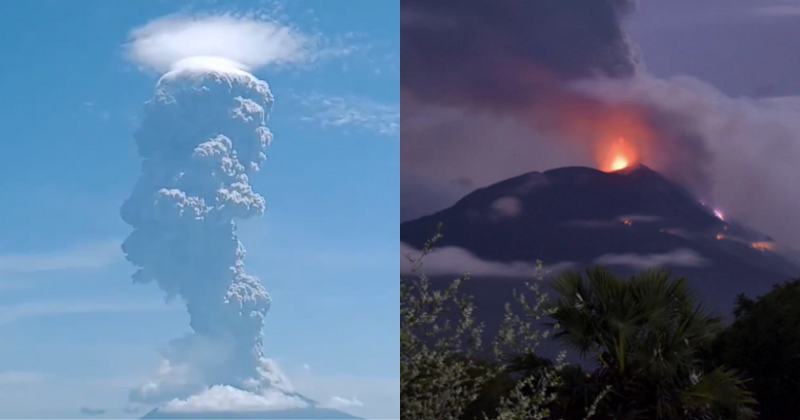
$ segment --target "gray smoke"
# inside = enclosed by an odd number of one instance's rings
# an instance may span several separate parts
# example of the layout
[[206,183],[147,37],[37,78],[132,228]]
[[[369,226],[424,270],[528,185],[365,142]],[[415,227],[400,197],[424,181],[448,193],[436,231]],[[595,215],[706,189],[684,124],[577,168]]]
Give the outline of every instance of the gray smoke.
[[142,163],[140,176],[131,195],[121,207],[121,218],[134,229],[121,246],[127,260],[138,268],[132,276],[134,283],[156,283],[170,299],[179,298],[186,304],[193,334],[174,341],[164,355],[167,360],[158,379],[131,393],[132,401],[152,403],[187,396],[214,385],[226,385],[253,392],[259,392],[271,387],[282,389],[289,386],[274,366],[263,356],[262,329],[271,301],[260,281],[244,271],[245,250],[236,235],[236,221],[261,216],[265,210],[265,199],[251,188],[249,176],[256,172],[266,157],[264,151],[272,136],[265,123],[273,101],[268,84],[245,72],[235,69],[211,70],[189,66],[164,75],[157,85],[154,97],[145,105],[143,122],[135,137]]
[[[470,190],[453,184],[453,180],[466,179],[478,187],[532,170],[546,169],[556,164],[596,166],[594,152],[609,138],[624,137],[638,147],[641,161],[705,197],[711,196],[712,180],[708,172],[713,156],[695,115],[664,106],[660,100],[642,100],[636,96],[622,99],[596,92],[591,83],[637,83],[645,75],[640,54],[626,32],[623,20],[637,9],[636,0],[437,0],[403,0],[401,6],[402,79],[401,84],[402,119],[401,216],[406,221],[447,205]],[[460,143],[439,152],[431,144]],[[437,117],[455,111],[460,114]]]

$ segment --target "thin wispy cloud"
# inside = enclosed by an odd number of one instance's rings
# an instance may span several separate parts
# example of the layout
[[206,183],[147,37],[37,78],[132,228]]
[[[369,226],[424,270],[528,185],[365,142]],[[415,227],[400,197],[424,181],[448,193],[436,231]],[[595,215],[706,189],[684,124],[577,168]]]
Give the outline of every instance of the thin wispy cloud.
[[331,408],[340,409],[345,409],[355,407],[362,407],[363,403],[356,398],[347,398],[336,396],[334,396],[324,405]]
[[38,372],[26,371],[8,371],[0,373],[0,386],[7,385],[16,386],[14,385],[41,383],[45,380],[45,376]]
[[97,313],[107,313],[143,312],[154,311],[177,310],[159,301],[62,301],[38,301],[33,302],[25,302],[13,305],[6,305],[0,306],[0,326],[31,318],[59,315]]
[[89,113],[92,115],[104,120],[108,120],[110,117],[110,113],[107,111],[98,108],[96,104],[90,101],[85,101],[87,102],[83,102],[83,105],[87,111]]
[[324,127],[332,127],[346,129],[356,129],[369,131],[388,136],[397,136],[399,132],[400,111],[398,106],[379,102],[366,98],[352,96],[348,97],[329,96],[318,94],[312,94],[301,98],[301,103],[308,111],[308,115],[300,119],[304,121],[318,124]]
[[80,414],[92,416],[99,416],[104,414],[108,411],[106,409],[98,408],[86,407],[84,406],[79,409]]
[[74,269],[94,269],[106,267],[122,260],[122,254],[119,240],[103,240],[79,245],[68,249],[38,253],[18,253],[0,254],[0,273],[26,273],[56,271]]
[[691,249],[676,249],[671,252],[663,254],[607,254],[597,258],[594,263],[600,265],[620,265],[632,267],[636,269],[645,269],[669,266],[698,267],[708,265],[710,262]]
[[[574,263],[566,261],[540,267],[537,264],[525,261],[504,262],[484,260],[463,248],[451,246],[434,248],[426,260],[421,272],[427,275],[435,276],[442,275],[453,275],[458,276],[467,271],[474,276],[483,276],[533,279],[537,274],[552,275],[574,267]],[[421,251],[401,241],[400,248],[400,272],[404,275],[412,274],[413,266],[407,257],[417,258],[421,255]]]

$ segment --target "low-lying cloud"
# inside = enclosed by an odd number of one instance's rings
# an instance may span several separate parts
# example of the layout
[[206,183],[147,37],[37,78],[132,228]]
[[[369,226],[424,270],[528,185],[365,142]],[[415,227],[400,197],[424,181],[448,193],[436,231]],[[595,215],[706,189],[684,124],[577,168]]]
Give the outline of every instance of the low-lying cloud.
[[346,398],[337,396],[333,396],[324,406],[327,407],[337,409],[346,409],[354,407],[363,407],[363,403],[356,398]]
[[308,403],[297,397],[284,394],[278,390],[266,390],[259,394],[249,392],[229,386],[216,385],[200,394],[192,396],[186,399],[175,399],[160,407],[160,411],[167,413],[193,413],[198,412],[208,413],[218,412],[254,412],[276,410],[284,410],[309,407]]
[[496,218],[513,218],[519,216],[522,211],[522,206],[521,202],[518,198],[511,196],[505,196],[507,197],[502,197],[494,201],[491,205],[491,207],[494,212],[493,217]]
[[[428,276],[447,275],[462,275],[465,271],[474,276],[486,276],[533,279],[540,270],[535,263],[520,261],[505,263],[483,260],[463,248],[451,246],[434,248],[425,258],[423,267],[421,271]],[[412,267],[406,256],[417,258],[422,252],[401,241],[401,274],[410,274]],[[542,274],[554,274],[574,266],[572,262],[561,262],[542,267]]]
[[661,268],[667,266],[698,267],[708,265],[709,261],[692,250],[686,249],[677,249],[668,253],[662,254],[607,254],[595,259],[594,263],[598,265],[619,265],[631,267],[637,269]]

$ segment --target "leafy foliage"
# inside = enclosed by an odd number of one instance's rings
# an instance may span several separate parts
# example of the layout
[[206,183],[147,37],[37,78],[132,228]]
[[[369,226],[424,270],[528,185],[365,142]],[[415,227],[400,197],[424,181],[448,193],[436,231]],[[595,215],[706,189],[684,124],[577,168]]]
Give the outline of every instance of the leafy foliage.
[[[475,320],[472,298],[461,293],[458,288],[470,278],[467,272],[443,288],[432,287],[430,279],[422,272],[422,263],[441,234],[426,243],[419,258],[407,257],[412,266],[410,278],[401,276],[401,411],[403,420],[430,420],[625,419],[693,420],[754,419],[754,400],[739,373],[708,355],[715,337],[722,329],[721,320],[697,301],[684,278],[671,279],[665,271],[647,271],[625,280],[600,267],[587,270],[586,279],[578,272],[566,273],[551,284],[560,297],[553,305],[539,288],[542,279],[541,264],[533,282],[526,283],[525,294],[514,292],[516,307],[506,303],[504,320],[497,336],[486,347],[482,342],[484,326]],[[556,338],[596,364],[591,372],[565,364],[563,351],[553,362],[538,355],[537,346],[553,331]],[[743,299],[739,316],[745,319],[758,305]],[[738,324],[748,332],[756,326],[742,322]],[[545,320],[552,320],[548,328],[542,329]],[[800,310],[796,312],[793,319],[800,322]],[[738,337],[728,333],[729,341]]]
[[[535,374],[512,380],[508,361],[516,356],[534,354],[539,341],[547,336],[547,331],[541,331],[539,324],[549,313],[546,294],[540,292],[537,283],[525,283],[534,298],[530,303],[525,294],[515,292],[514,297],[521,310],[515,311],[509,303],[505,307],[505,316],[498,335],[491,343],[491,360],[485,363],[486,352],[481,340],[483,325],[475,322],[471,297],[459,294],[459,286],[470,277],[466,274],[454,280],[444,290],[432,290],[429,278],[421,271],[423,258],[430,254],[433,244],[442,236],[438,234],[424,245],[421,257],[406,256],[412,267],[412,278],[401,278],[401,334],[400,338],[401,360],[401,415],[404,420],[453,420],[457,419],[506,420],[550,419],[551,406],[556,400],[561,382],[561,372],[565,366],[562,355],[553,363],[540,367]],[[457,322],[451,322],[448,310],[457,311]],[[541,280],[540,269],[536,279]]]
[[737,299],[734,323],[717,337],[713,346],[711,358],[716,364],[726,364],[745,371],[753,379],[748,385],[760,403],[761,418],[766,420],[795,418],[800,411],[800,401],[797,397],[800,393],[800,279],[774,286],[771,292],[753,301],[741,295]]
[[[418,276],[410,282],[401,278],[400,291],[401,298],[400,321],[401,414],[404,419],[425,420],[456,420],[468,405],[476,400],[482,385],[497,374],[497,369],[478,370],[471,358],[480,348],[480,342],[483,326],[475,323],[473,315],[474,306],[469,297],[462,297],[457,294],[459,286],[467,279],[466,275],[453,281],[446,289],[431,291],[428,278],[420,270],[423,258],[429,254],[433,245],[442,236],[438,234],[426,243],[419,258],[407,257],[413,266],[412,273]],[[455,303],[460,313],[459,323],[454,328],[450,320],[440,321],[440,316],[447,311],[447,304]],[[470,375],[476,371],[482,373]]]
[[666,271],[647,271],[628,279],[618,278],[604,268],[587,269],[586,280],[577,272],[567,273],[552,283],[560,296],[552,316],[561,328],[555,338],[595,361],[598,367],[592,374],[592,381],[612,386],[611,392],[598,409],[606,419],[672,419],[719,418],[750,419],[756,416],[751,406],[754,402],[737,373],[723,366],[708,370],[702,362],[700,351],[712,341],[721,324],[721,319],[714,316],[696,300],[683,277],[670,282]]

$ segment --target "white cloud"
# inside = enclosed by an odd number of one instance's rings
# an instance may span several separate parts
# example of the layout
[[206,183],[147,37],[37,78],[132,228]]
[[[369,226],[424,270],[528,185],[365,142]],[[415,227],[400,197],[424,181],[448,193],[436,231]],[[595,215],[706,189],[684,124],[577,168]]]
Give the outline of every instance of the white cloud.
[[0,386],[9,385],[31,384],[36,383],[44,382],[44,375],[37,372],[23,371],[8,371],[0,373]]
[[310,365],[306,364],[301,365],[303,366],[303,369],[308,370],[312,369],[311,368]]
[[[192,333],[171,341],[168,347],[161,350],[162,360],[156,375],[149,375],[146,380],[140,382],[129,392],[129,402],[136,404],[155,405],[178,399],[179,400],[205,393],[217,383],[207,381],[205,373],[218,368],[220,360],[228,360],[236,343],[228,337],[212,338]],[[293,392],[292,384],[274,359],[260,358],[257,377],[243,379],[237,386],[249,391],[254,391],[266,386],[274,392],[285,391],[288,395]],[[216,390],[209,398],[217,398],[222,391]]]
[[[509,263],[483,260],[463,248],[448,246],[449,247],[434,248],[430,254],[425,257],[424,265],[421,271],[430,276],[435,275],[460,275],[467,271],[473,276],[519,277],[533,279],[537,273],[537,268],[536,264],[523,261],[516,261]],[[410,272],[411,266],[406,256],[410,254],[413,258],[417,258],[421,252],[406,244],[401,242],[401,273],[406,274]],[[554,274],[574,266],[572,262],[560,262],[555,264],[543,266],[543,274]]]
[[71,269],[89,269],[105,267],[122,260],[122,253],[119,240],[108,240],[84,244],[64,250],[40,253],[19,253],[0,255],[0,272],[7,272],[24,273],[52,271]]
[[346,98],[316,94],[311,94],[300,99],[302,104],[309,109],[312,115],[303,117],[302,121],[318,123],[324,127],[355,128],[370,131],[389,136],[395,136],[399,134],[399,127],[400,111],[398,106],[377,102],[370,99],[351,96]]
[[276,390],[269,390],[261,394],[257,394],[226,386],[216,385],[198,395],[192,396],[184,400],[175,399],[159,408],[164,412],[215,412],[238,411],[256,411],[281,410],[308,407],[308,403],[297,397],[285,394]]
[[336,409],[345,409],[355,407],[363,407],[363,403],[354,397],[350,399],[337,396],[334,396],[323,406]]
[[209,16],[182,16],[172,15],[157,19],[131,31],[126,49],[130,59],[144,68],[161,72],[169,70],[173,65],[182,60],[193,57],[219,57],[234,61],[242,65],[243,69],[250,70],[269,65],[279,65],[305,62],[314,59],[317,41],[312,37],[302,33],[295,29],[261,15],[238,16],[233,14],[222,14]]
[[632,267],[638,269],[661,267],[668,265],[692,267],[708,265],[709,261],[698,254],[694,251],[687,249],[677,249],[668,253],[662,254],[607,254],[597,258],[594,264],[603,265],[623,265]]
[[[336,396],[358,396],[357,401],[362,403],[362,406],[352,405],[338,409],[363,418],[399,419],[399,378],[327,374],[323,375],[317,373],[312,369],[305,369],[298,365],[295,371],[290,372],[295,392],[314,400],[323,405],[328,405]],[[141,367],[131,366],[130,371],[123,376],[92,380],[90,390],[115,390],[126,389],[140,385],[149,375],[141,373]],[[149,403],[133,402],[129,407],[146,411],[159,403]],[[198,394],[200,391],[183,395],[179,401],[185,401],[186,395]]]
[[155,378],[151,379],[131,390],[129,397],[130,401],[134,403],[149,404],[157,404],[183,396],[202,391],[205,387],[200,380],[198,372],[190,364],[176,365],[171,363],[167,360],[163,360],[157,372]]

